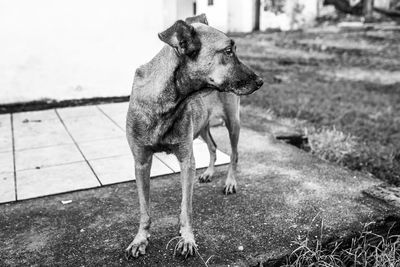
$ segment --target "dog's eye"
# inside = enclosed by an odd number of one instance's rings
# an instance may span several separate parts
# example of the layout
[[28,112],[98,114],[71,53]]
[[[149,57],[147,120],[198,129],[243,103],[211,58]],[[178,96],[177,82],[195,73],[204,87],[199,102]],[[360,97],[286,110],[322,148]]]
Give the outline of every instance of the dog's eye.
[[225,49],[225,54],[229,56],[232,56],[233,55],[233,51],[232,48],[229,48]]

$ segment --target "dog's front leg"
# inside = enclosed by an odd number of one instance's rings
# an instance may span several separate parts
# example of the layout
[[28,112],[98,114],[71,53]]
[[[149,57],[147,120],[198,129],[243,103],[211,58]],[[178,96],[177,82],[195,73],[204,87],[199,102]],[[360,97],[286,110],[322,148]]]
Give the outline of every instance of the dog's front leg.
[[192,144],[190,144],[185,152],[180,152],[177,156],[180,163],[181,171],[182,198],[181,206],[180,223],[180,229],[181,239],[178,245],[178,253],[180,253],[186,257],[189,255],[193,255],[194,251],[197,247],[194,237],[192,226],[192,206],[193,186],[195,174],[195,160],[194,160]]
[[136,151],[135,156],[135,172],[138,195],[139,199],[140,211],[140,222],[138,231],[134,239],[125,251],[128,257],[130,256],[137,257],[140,255],[144,255],[146,248],[148,244],[149,232],[151,221],[149,211],[150,172],[152,161],[152,153],[147,151],[139,151],[141,152]]

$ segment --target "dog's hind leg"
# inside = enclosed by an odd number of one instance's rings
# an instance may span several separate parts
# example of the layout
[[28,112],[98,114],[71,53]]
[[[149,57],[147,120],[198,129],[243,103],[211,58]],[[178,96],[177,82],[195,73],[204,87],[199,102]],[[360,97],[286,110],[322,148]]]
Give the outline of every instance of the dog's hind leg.
[[237,174],[238,154],[238,143],[240,131],[240,127],[239,112],[233,110],[229,112],[231,115],[226,117],[226,124],[229,134],[230,141],[231,145],[231,152],[230,163],[228,171],[228,175],[226,180],[224,190],[223,189],[224,194],[231,194],[236,193],[237,185],[236,178]]
[[207,144],[210,156],[210,162],[208,167],[204,173],[199,176],[199,182],[201,183],[210,182],[213,175],[215,171],[216,153],[217,146],[210,132],[210,126],[208,125],[199,133],[202,138]]
[[135,172],[136,182],[139,200],[140,210],[140,222],[138,231],[134,239],[128,247],[127,246],[126,253],[127,257],[133,256],[134,257],[145,254],[146,247],[148,246],[149,231],[151,222],[149,211],[149,205],[150,197],[149,199],[150,183],[150,171],[152,163],[152,154],[151,152],[140,149],[140,151],[136,150],[134,154],[135,154]]

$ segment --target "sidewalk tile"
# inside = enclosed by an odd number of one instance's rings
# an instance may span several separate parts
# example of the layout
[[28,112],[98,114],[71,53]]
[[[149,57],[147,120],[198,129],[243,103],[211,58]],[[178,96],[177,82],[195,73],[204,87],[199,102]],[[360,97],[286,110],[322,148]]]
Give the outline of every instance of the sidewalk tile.
[[[130,181],[135,179],[134,168],[134,161],[132,155],[127,155],[123,156],[93,160],[89,161],[89,162],[103,185],[117,183],[126,181]],[[151,177],[163,175],[172,173],[174,172],[159,160],[157,158],[153,157],[151,172]]]
[[8,151],[10,152],[1,152],[0,155],[0,173],[5,173],[12,172],[14,171],[13,160],[13,155],[12,151]]
[[171,154],[168,154],[164,152],[158,152],[160,153],[155,153],[155,156],[159,159],[165,164],[171,168],[174,172],[180,172],[180,165],[178,160],[175,155]]
[[15,201],[15,195],[14,178],[14,174],[12,173],[4,173],[0,174],[0,203]]
[[14,124],[24,124],[30,122],[41,122],[54,120],[58,120],[58,117],[54,109],[48,109],[50,110],[46,110],[36,111],[26,112],[14,113],[13,116],[13,120]]
[[114,121],[124,132],[126,128],[126,114],[110,114],[112,115],[107,115],[112,119],[110,120]]
[[63,119],[70,118],[78,118],[94,116],[98,116],[102,113],[96,108],[98,107],[91,105],[89,106],[82,106],[74,107],[62,108],[58,108],[57,111],[59,114]]
[[104,104],[98,105],[99,108],[109,115],[114,114],[124,114],[122,115],[126,116],[128,110],[129,104],[129,102],[120,102],[122,103]]
[[14,126],[14,132],[15,148],[16,150],[27,149],[65,144],[69,144],[73,143],[71,137],[69,136],[61,122],[57,119],[58,120],[53,120],[37,122],[32,122],[16,124]]
[[94,159],[110,157],[122,155],[132,155],[132,154],[125,136],[120,137],[95,141],[91,142],[80,143],[79,146],[84,155],[85,155],[86,159],[90,160]]
[[11,151],[12,151],[12,136],[10,114],[6,114],[4,115],[0,115],[0,152]]
[[230,155],[227,154],[217,149],[217,150],[216,154],[217,158],[215,165],[219,165],[228,164],[230,163]]
[[[210,157],[207,145],[205,143],[202,145],[196,145],[194,151],[194,155],[196,163],[196,168],[204,168],[209,166]],[[217,159],[215,165],[219,165],[226,164],[230,162],[230,157],[224,153],[217,149],[216,155]]]
[[116,137],[125,137],[125,133],[119,128],[103,114],[98,115],[100,116],[95,116],[76,118],[67,118],[63,120],[69,131],[78,144],[85,142],[104,139]]
[[85,161],[75,144],[64,145],[47,147],[25,150],[15,151],[16,163],[16,170],[22,170],[40,168],[56,165],[64,164],[81,161]]
[[98,105],[98,107],[108,116],[120,127],[125,131],[126,123],[126,117],[128,109],[129,103],[130,102],[124,102],[120,103],[108,104]]
[[[193,148],[194,155],[196,164],[196,169],[201,168],[208,167],[210,159],[208,150],[207,145],[203,141],[199,140]],[[179,162],[175,156],[171,154],[167,154],[164,152],[154,154],[163,162],[171,168],[176,172],[180,172],[180,167]],[[217,149],[217,159],[215,165],[221,165],[226,164],[230,162],[230,156],[224,153]]]
[[193,140],[193,145],[201,145],[206,143],[201,139],[201,138],[197,138]]
[[106,113],[106,117],[107,115],[109,119],[113,121],[113,123],[117,124],[120,129],[121,127],[121,130],[125,131],[126,127],[126,113],[109,113],[111,114]]
[[91,188],[101,186],[86,162],[79,162],[77,163],[49,167],[47,168],[21,171],[17,172],[17,193],[18,199],[26,199],[43,196],[60,193],[77,190]]

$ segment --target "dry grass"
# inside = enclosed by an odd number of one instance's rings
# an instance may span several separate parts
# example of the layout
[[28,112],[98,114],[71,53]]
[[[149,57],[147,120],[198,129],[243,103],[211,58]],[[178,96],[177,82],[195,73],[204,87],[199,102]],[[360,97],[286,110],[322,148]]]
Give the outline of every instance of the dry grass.
[[358,145],[356,138],[350,134],[346,134],[338,130],[334,127],[330,128],[324,127],[317,130],[314,128],[306,128],[305,134],[307,137],[311,152],[312,153],[325,160],[338,163],[343,164],[349,155],[356,154]]
[[311,240],[308,234],[303,240],[294,242],[298,247],[288,258],[288,263],[285,267],[316,266],[334,267],[338,266],[371,267],[396,267],[400,266],[400,235],[390,235],[384,236],[376,234],[369,230],[367,225],[364,229],[358,236],[352,239],[349,247],[344,248],[342,244],[338,242],[329,247],[323,245],[322,237],[323,235],[323,225],[322,223],[320,237],[315,240]]

